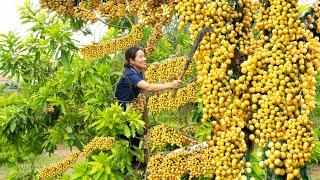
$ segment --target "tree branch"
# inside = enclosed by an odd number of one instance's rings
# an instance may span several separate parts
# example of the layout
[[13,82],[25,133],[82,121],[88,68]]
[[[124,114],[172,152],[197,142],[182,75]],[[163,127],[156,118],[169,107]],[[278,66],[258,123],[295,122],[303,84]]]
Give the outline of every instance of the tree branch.
[[193,56],[199,45],[201,41],[206,33],[212,31],[212,28],[210,27],[205,27],[207,28],[203,28],[198,34],[195,40],[191,49],[191,50],[187,56],[186,62],[184,66],[184,68],[180,75],[176,78],[179,80],[181,80],[186,72],[192,60]]
[[161,154],[162,156],[166,156],[170,154],[176,154],[182,151],[186,151],[187,154],[190,154],[201,149],[204,149],[209,147],[208,143],[205,141],[191,146],[189,146],[184,147],[171,151],[162,152]]

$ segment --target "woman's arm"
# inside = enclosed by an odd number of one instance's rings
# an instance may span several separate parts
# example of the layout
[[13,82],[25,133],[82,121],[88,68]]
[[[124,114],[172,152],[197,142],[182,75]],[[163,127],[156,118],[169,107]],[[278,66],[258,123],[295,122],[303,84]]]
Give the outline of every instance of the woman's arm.
[[143,80],[141,80],[137,85],[137,87],[145,91],[150,92],[156,92],[172,88],[177,88],[181,86],[181,80],[173,80],[175,81],[160,84],[148,83],[147,81]]

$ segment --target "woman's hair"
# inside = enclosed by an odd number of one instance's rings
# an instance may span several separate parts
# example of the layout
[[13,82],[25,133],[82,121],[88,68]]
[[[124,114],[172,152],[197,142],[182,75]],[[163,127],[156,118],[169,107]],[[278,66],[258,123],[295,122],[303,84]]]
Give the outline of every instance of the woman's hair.
[[134,60],[136,57],[136,55],[137,51],[142,50],[144,50],[139,46],[134,46],[130,48],[128,48],[125,52],[125,60],[124,67],[129,68],[130,66],[130,59]]

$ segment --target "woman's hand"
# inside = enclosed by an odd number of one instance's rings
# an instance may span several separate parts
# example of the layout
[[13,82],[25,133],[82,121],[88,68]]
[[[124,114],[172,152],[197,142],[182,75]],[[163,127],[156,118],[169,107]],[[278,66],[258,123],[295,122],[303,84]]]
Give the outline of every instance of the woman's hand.
[[183,81],[180,80],[175,80],[171,82],[170,83],[171,88],[179,88],[181,86],[181,82]]

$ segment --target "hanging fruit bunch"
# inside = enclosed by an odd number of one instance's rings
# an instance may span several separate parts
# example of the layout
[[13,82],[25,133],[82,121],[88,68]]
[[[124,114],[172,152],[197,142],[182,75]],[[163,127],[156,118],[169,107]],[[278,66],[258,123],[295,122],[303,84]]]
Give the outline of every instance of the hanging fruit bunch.
[[[146,80],[151,83],[162,82],[170,82],[178,77],[181,73],[183,68],[186,61],[185,57],[178,57],[176,58],[171,58],[164,60],[160,62],[156,62],[149,65],[147,70],[144,75]],[[187,69],[187,74],[190,74],[192,71],[192,66],[189,66],[188,71]]]
[[77,4],[76,3],[74,0],[41,0],[40,2],[40,6],[43,8],[49,9],[54,11],[58,13],[59,14],[63,14],[71,17],[75,17],[75,13],[74,11]]
[[163,33],[162,29],[163,25],[163,24],[161,21],[160,23],[156,23],[154,27],[153,28],[153,32],[148,40],[147,44],[146,51],[147,54],[151,54],[154,50],[155,48],[155,44],[157,40],[161,37],[162,37]]
[[196,93],[196,85],[193,81],[193,83],[188,84],[185,86],[180,88],[175,92],[167,91],[159,94],[153,95],[148,98],[147,106],[149,111],[147,111],[151,114],[167,110],[174,108],[177,108],[185,105],[188,103],[193,102],[195,101]]
[[311,19],[308,15],[308,18],[310,18],[310,21],[313,22],[314,22],[313,25],[314,26],[309,28],[312,29],[316,29],[316,31],[319,35],[320,33],[320,3],[318,0],[313,6],[313,10],[312,12],[314,17],[312,18]]
[[73,152],[65,159],[48,167],[43,168],[39,171],[39,175],[40,179],[45,179],[54,177],[67,171],[72,165],[76,163],[77,160],[81,157],[89,157],[93,151],[98,150],[102,150],[100,151],[112,149],[111,148],[115,141],[115,137],[95,137],[85,146],[82,152],[77,151]]
[[[202,123],[210,122],[215,133],[208,143],[214,145],[213,149],[205,148],[199,157],[217,152],[221,153],[219,161],[209,156],[200,161],[208,163],[218,163],[216,166],[212,165],[196,172],[190,170],[190,176],[200,176],[210,171],[215,179],[233,179],[243,177],[245,168],[244,153],[247,149],[245,140],[248,139],[258,146],[266,148],[265,157],[260,163],[261,167],[269,168],[277,175],[290,179],[301,178],[300,169],[309,161],[313,147],[314,137],[312,127],[312,122],[308,116],[314,107],[315,85],[315,76],[319,68],[319,60],[320,45],[318,37],[314,37],[312,32],[308,30],[298,17],[297,1],[264,1],[260,3],[254,3],[248,0],[241,0],[234,4],[227,1],[178,1],[175,9],[179,12],[180,27],[190,24],[191,38],[194,40],[199,31],[205,27],[212,27],[213,31],[204,37],[194,57],[197,64],[198,77],[197,82],[201,87],[200,93],[203,106],[203,112]],[[171,171],[176,166],[188,164],[198,164],[194,162],[185,163],[186,156],[179,154],[167,157],[159,156],[152,157],[149,168],[152,178],[158,178],[179,177],[186,172],[182,169]],[[241,148],[241,152],[233,153],[223,151],[230,146]],[[235,141],[229,141],[226,135],[235,132],[240,134],[234,134]],[[221,142],[228,145],[219,150],[218,146]],[[198,155],[188,154],[188,158]],[[204,167],[199,164],[195,167]],[[213,161],[207,162],[207,158]]]
[[[80,1],[66,0],[57,0],[51,1],[45,0],[41,0],[40,3],[42,8],[44,8],[55,11],[59,14],[65,15],[74,18],[78,18],[88,23],[94,23],[100,19],[103,21],[110,22],[121,19],[125,19],[138,21],[153,28],[153,33],[148,40],[146,51],[149,54],[153,52],[155,43],[163,35],[162,26],[169,25],[172,20],[174,9],[174,1],[163,0],[159,1],[150,0],[146,1],[138,0],[110,0],[106,1],[94,0],[84,0]],[[97,47],[94,49],[97,51],[105,51],[105,49],[101,49]],[[139,20],[136,19],[139,17]]]
[[160,154],[156,154],[150,158],[148,165],[147,171],[149,174],[148,179],[176,179],[181,177],[185,174],[189,174],[189,178],[199,177],[206,174],[217,179],[242,179],[242,166],[246,163],[242,158],[246,150],[246,142],[240,138],[245,136],[243,132],[241,133],[241,128],[231,128],[230,131],[218,133],[219,134],[213,136],[213,139],[209,141],[210,145],[206,145],[194,146],[189,149],[184,149],[164,155]]
[[53,165],[49,167],[44,168],[40,170],[39,175],[40,179],[44,180],[49,177],[53,177],[57,175],[62,173],[63,172],[67,171],[70,167],[72,165],[77,161],[80,155],[80,152],[74,152],[64,160]]
[[144,108],[146,103],[146,96],[143,94],[139,94],[138,98],[134,101],[131,103],[132,109],[133,111],[137,111],[142,113],[144,112]]
[[124,18],[126,13],[126,8],[127,6],[125,1],[124,1],[110,0],[112,1],[102,2],[98,8],[98,12],[101,16],[106,18],[107,21],[112,21],[118,19]]
[[169,25],[172,20],[173,13],[174,7],[174,1],[160,0],[162,1],[149,0],[141,6],[141,7],[138,14],[141,20],[145,23],[153,28],[153,32],[152,34],[149,38],[147,43],[146,52],[147,54],[151,54],[154,50],[154,48],[156,41],[162,37],[163,33],[163,26]]
[[74,9],[74,17],[80,18],[85,21],[88,22],[93,23],[97,21],[98,19],[97,14],[96,16],[95,10],[99,5],[99,0],[91,0],[89,1],[81,1]]
[[127,15],[130,16],[140,16],[142,21],[148,25],[153,26],[158,22],[164,20],[164,24],[167,25],[171,22],[171,18],[173,14],[174,2],[166,0],[156,1],[150,0],[146,1],[138,0],[110,0],[106,1],[94,0],[82,0],[78,1],[72,0],[55,0],[51,1],[47,0],[40,0],[40,4],[42,8],[44,8],[55,11],[60,14],[75,18],[79,18],[85,21],[93,23],[96,22],[97,18],[106,19],[107,21],[111,21],[123,18]]
[[86,145],[81,153],[81,155],[85,157],[89,157],[93,151],[100,150],[107,150],[111,149],[111,148],[115,141],[115,138],[113,137],[95,137],[89,142],[90,143]]
[[134,25],[132,28],[130,33],[119,38],[105,41],[98,44],[94,44],[88,45],[80,49],[80,54],[85,58],[90,60],[93,59],[98,59],[116,52],[127,48],[141,41],[142,38],[141,29],[140,25]]
[[156,1],[158,0],[148,0],[141,4],[141,8],[139,10],[138,14],[141,20],[150,26],[155,27],[156,24],[160,22],[163,22],[163,25],[169,25],[172,19],[171,20],[173,13],[174,5],[174,1],[164,0]]
[[158,125],[156,126],[155,126],[149,131],[147,139],[151,141],[147,142],[149,143],[149,147],[151,147],[153,149],[159,149],[163,148],[167,145],[169,144],[172,146],[176,145],[179,147],[183,147],[187,145],[194,144],[197,142],[182,132],[164,125]]

